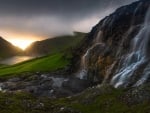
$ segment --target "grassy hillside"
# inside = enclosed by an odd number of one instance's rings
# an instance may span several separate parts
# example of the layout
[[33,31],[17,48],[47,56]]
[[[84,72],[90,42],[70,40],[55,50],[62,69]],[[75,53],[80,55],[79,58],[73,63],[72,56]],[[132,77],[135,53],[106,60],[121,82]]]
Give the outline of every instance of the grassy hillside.
[[47,71],[55,71],[55,70],[63,68],[69,64],[69,60],[67,56],[65,57],[64,58],[64,53],[58,53],[56,54],[55,54],[39,58],[34,59],[32,60],[17,64],[12,66],[8,66],[2,67],[0,69],[0,77],[8,75],[10,75],[26,72],[32,72]]
[[47,39],[42,41],[38,41],[31,44],[32,45],[28,47],[25,52],[30,55],[43,54],[52,54],[57,52],[61,52],[65,50],[65,49],[72,48],[78,44],[85,36],[86,35],[85,33],[75,32],[74,35],[70,35],[55,37],[56,38]]

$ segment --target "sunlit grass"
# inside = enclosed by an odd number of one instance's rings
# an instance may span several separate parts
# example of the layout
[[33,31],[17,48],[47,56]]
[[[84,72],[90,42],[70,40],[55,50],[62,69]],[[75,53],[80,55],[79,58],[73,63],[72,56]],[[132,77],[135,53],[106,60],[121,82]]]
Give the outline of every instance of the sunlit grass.
[[35,59],[28,61],[18,64],[12,66],[8,66],[6,67],[0,68],[0,74],[1,78],[3,76],[16,74],[26,72],[35,72],[39,71],[37,72],[42,71],[53,71],[63,68],[69,64],[69,60],[68,59],[63,57],[63,53],[58,53],[56,54],[55,54],[47,56],[40,58]]

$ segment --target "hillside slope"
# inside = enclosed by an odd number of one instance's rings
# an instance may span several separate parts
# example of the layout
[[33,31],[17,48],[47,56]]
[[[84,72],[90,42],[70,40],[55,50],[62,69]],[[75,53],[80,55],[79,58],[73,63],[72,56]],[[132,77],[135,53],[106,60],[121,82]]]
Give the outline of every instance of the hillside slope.
[[84,37],[87,34],[85,33],[75,32],[74,35],[70,36],[72,35],[61,36],[53,38],[40,41],[35,42],[30,45],[26,50],[26,52],[25,50],[26,54],[31,55],[41,55],[50,54],[58,52],[61,52],[67,49],[70,49],[77,45]]
[[13,46],[12,44],[1,37],[0,38],[0,58],[10,57],[16,55],[23,52],[22,51],[22,50],[17,47]]

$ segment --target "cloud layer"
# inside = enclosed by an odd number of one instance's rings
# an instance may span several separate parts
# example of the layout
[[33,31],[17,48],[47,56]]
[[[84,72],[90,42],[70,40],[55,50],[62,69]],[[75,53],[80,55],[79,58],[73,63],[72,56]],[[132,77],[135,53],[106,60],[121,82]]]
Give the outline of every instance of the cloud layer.
[[93,26],[101,19],[105,16],[112,12],[117,8],[121,6],[132,2],[137,0],[0,0],[0,31],[15,32],[13,33],[27,34],[36,35],[34,36],[46,38],[58,35],[71,33],[72,31],[76,30],[80,31],[89,32],[92,26]]

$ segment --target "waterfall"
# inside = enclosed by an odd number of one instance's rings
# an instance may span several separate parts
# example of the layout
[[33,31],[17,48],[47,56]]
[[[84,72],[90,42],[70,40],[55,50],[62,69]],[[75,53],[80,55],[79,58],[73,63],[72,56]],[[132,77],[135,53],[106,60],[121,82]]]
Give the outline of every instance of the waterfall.
[[[129,80],[131,77],[139,67],[140,66],[147,61],[148,57],[149,57],[149,53],[148,49],[150,42],[149,44],[150,40],[150,8],[149,8],[145,17],[145,20],[143,25],[141,29],[137,35],[135,36],[131,42],[131,44],[132,46],[130,50],[131,50],[128,55],[124,56],[124,59],[123,64],[121,68],[122,69],[119,69],[115,76],[112,78],[111,83],[111,84],[115,86],[114,87],[118,88],[117,87],[124,85],[122,86],[126,86],[127,85]],[[138,85],[142,83],[142,82],[146,80],[144,79],[147,78],[149,74],[145,74],[145,77],[143,76],[145,78],[141,78],[141,80],[137,83]],[[148,69],[146,69],[145,71],[146,73]]]
[[77,73],[76,76],[81,79],[87,79],[88,69],[88,62],[90,55],[91,50],[94,50],[92,49],[98,45],[102,45],[104,44],[100,43],[101,41],[102,33],[101,29],[97,34],[97,35],[93,43],[93,44],[86,52],[82,57],[81,60],[80,69]]
[[83,79],[87,79],[88,67],[88,61],[90,57],[90,54],[91,50],[94,50],[92,49],[98,45],[102,45],[102,43],[96,43],[91,47],[90,47],[82,57],[81,60],[81,64],[79,72],[76,74],[78,78]]
[[82,79],[86,79],[87,71],[88,71],[87,68],[87,64],[86,60],[87,62],[87,57],[88,57],[90,49],[89,48],[83,56],[82,56],[81,60],[80,69],[78,73],[76,74],[78,78]]

